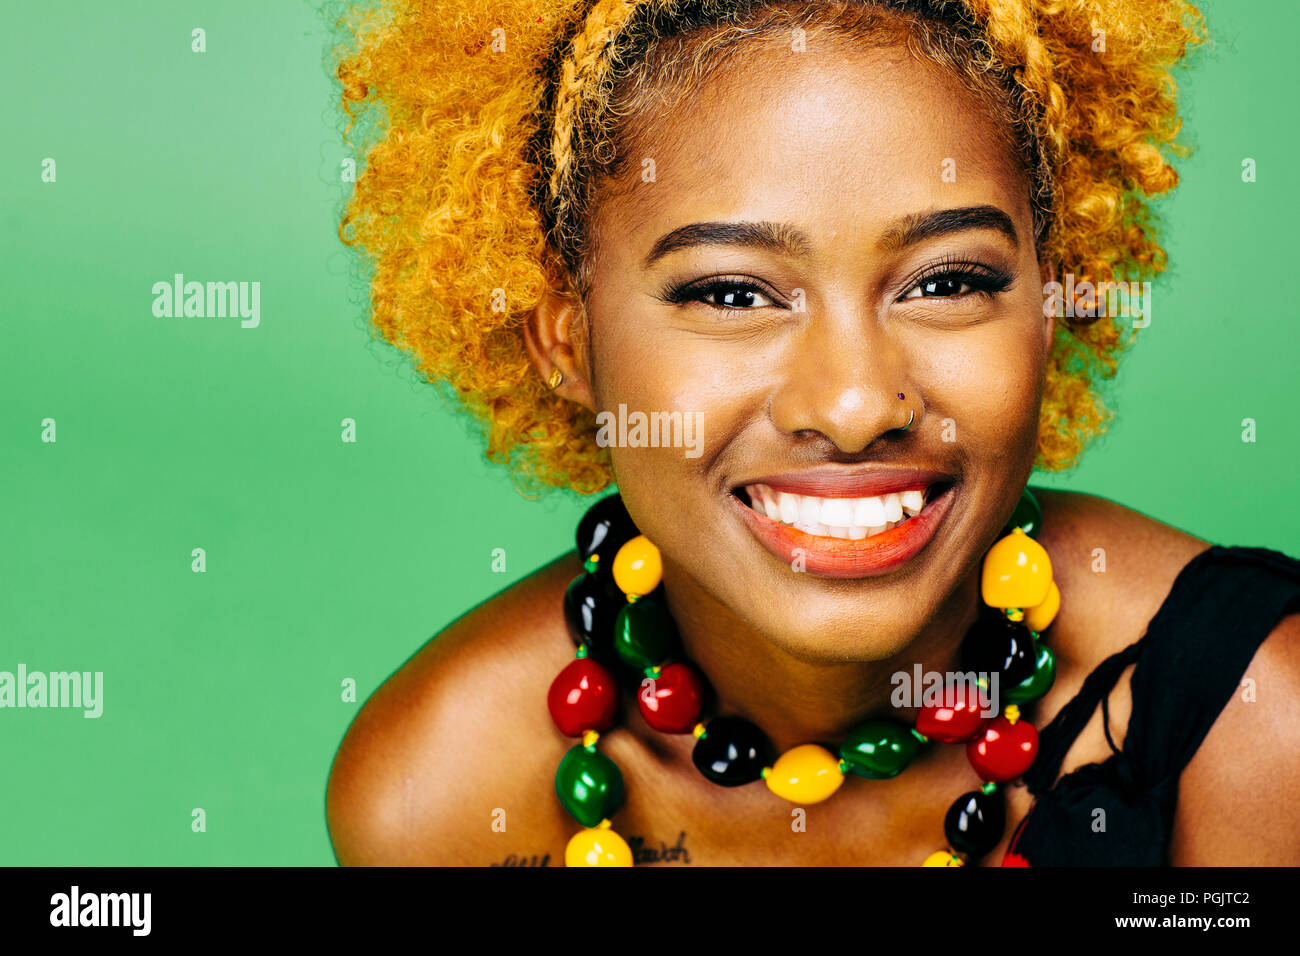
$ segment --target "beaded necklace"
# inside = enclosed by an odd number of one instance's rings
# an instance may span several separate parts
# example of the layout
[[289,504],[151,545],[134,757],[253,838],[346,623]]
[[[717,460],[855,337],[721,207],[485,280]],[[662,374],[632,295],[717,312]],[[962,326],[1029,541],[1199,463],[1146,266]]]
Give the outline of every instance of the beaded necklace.
[[[872,718],[853,728],[839,747],[839,758],[817,743],[800,744],[771,761],[773,747],[760,729],[743,717],[716,715],[701,723],[707,689],[696,668],[680,658],[679,636],[662,594],[662,560],[657,547],[638,531],[617,494],[602,499],[588,510],[577,527],[577,547],[586,569],[568,585],[564,600],[566,622],[577,647],[575,658],[557,675],[548,692],[548,708],[561,734],[582,739],[561,758],[554,782],[560,802],[583,827],[567,842],[566,866],[631,866],[632,850],[610,823],[625,795],[622,774],[616,764],[596,747],[600,735],[616,723],[620,682],[640,680],[638,707],[647,724],[660,732],[694,735],[693,764],[713,783],[730,788],[763,779],[770,790],[797,805],[813,804],[833,796],[849,773],[868,779],[887,779],[902,773],[920,748],[933,741],[965,745],[969,761],[984,784],[960,796],[944,817],[947,848],[928,855],[923,866],[960,866],[986,855],[1005,833],[1005,805],[998,785],[1018,778],[1032,765],[1038,750],[1037,728],[1020,716],[1018,704],[1038,700],[1053,686],[1056,666],[1052,651],[1038,639],[1058,614],[1060,598],[1046,550],[1035,539],[1042,525],[1041,508],[1026,488],[1006,527],[1006,533],[983,557],[980,615],[962,640],[961,663],[977,680],[949,675],[941,694],[927,694],[912,727],[896,719]],[[988,676],[996,672],[1007,704],[998,716],[986,715]],[[1028,865],[1018,854],[1007,853],[1002,865]]]

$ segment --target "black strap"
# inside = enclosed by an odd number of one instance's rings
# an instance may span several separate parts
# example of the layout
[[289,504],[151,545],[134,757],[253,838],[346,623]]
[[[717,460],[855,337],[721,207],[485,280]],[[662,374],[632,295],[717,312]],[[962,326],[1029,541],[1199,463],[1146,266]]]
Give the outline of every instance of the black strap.
[[[1158,789],[1173,800],[1177,787],[1162,786],[1180,774],[1231,697],[1256,650],[1282,617],[1300,608],[1300,562],[1272,549],[1215,546],[1197,555],[1183,569],[1141,639],[1107,658],[1086,678],[1080,690],[1041,732],[1038,758],[1023,778],[1034,797],[1052,788],[1066,753],[1090,720],[1098,702],[1102,703],[1105,733],[1113,754],[1117,786],[1123,791]],[[1108,695],[1124,669],[1136,662],[1130,684],[1133,707],[1122,751],[1115,743],[1109,729]]]
[[1144,640],[1146,648],[1131,678],[1133,705],[1125,743],[1137,786],[1151,788],[1181,773],[1234,693],[1258,648],[1284,616],[1300,609],[1300,562],[1270,549],[1214,546],[1193,559],[1177,579],[1170,596],[1150,622]]
[[1123,670],[1140,657],[1143,640],[1139,640],[1107,658],[1088,675],[1076,696],[1063,706],[1050,723],[1040,732],[1038,757],[1023,778],[1030,793],[1036,796],[1051,787],[1057,779],[1062,761],[1075,740],[1090,720],[1100,698],[1104,711],[1106,737],[1113,751],[1118,754],[1120,750],[1111,738],[1107,705],[1109,693]]

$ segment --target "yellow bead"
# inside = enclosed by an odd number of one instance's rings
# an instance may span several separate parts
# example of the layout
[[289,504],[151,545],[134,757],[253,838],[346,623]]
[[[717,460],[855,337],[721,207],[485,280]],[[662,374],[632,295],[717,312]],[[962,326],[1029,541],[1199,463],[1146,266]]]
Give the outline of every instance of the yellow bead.
[[625,543],[615,555],[612,566],[612,574],[616,584],[627,595],[640,597],[651,593],[658,585],[662,577],[662,559],[658,548],[642,534]]
[[1047,629],[1051,624],[1059,611],[1061,599],[1058,587],[1053,581],[1050,585],[1047,597],[1042,603],[1036,606],[1026,608],[1024,620],[1027,627],[1032,631],[1041,632]]
[[950,852],[951,851],[937,851],[926,858],[922,866],[933,867],[950,867],[963,866],[965,862]]
[[565,857],[565,865],[570,867],[593,866],[633,866],[632,852],[623,838],[611,829],[602,826],[581,830],[572,837],[566,846]]
[[1049,556],[1043,546],[1016,527],[1012,532],[994,544],[984,559],[982,570],[982,592],[984,603],[997,608],[1029,608],[1045,603],[1052,583],[1052,570]]
[[794,803],[802,805],[820,802],[834,794],[843,783],[844,775],[840,768],[838,759],[826,749],[816,744],[805,744],[794,747],[780,756],[765,776],[768,787],[779,796]]

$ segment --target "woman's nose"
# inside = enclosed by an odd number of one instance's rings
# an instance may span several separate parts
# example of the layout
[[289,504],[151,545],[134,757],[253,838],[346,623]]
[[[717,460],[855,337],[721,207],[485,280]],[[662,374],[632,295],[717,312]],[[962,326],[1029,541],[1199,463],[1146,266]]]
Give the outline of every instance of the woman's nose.
[[897,395],[910,387],[898,349],[874,315],[861,310],[846,310],[843,314],[811,316],[805,326],[790,339],[790,347],[781,364],[785,372],[778,381],[770,403],[770,414],[777,429],[795,436],[812,431],[820,433],[846,453],[860,452],[883,434],[907,424],[907,406]]

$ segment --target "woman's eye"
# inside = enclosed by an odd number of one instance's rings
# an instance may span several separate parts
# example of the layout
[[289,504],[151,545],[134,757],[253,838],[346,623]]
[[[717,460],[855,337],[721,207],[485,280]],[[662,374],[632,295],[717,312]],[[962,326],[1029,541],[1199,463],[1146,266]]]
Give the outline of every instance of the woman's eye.
[[745,310],[777,305],[774,301],[755,286],[746,283],[720,282],[702,286],[688,292],[686,297],[690,300],[698,301],[717,308]]
[[953,276],[938,276],[922,281],[903,297],[906,299],[915,298],[947,298],[968,294],[974,290],[973,286],[961,276]]

